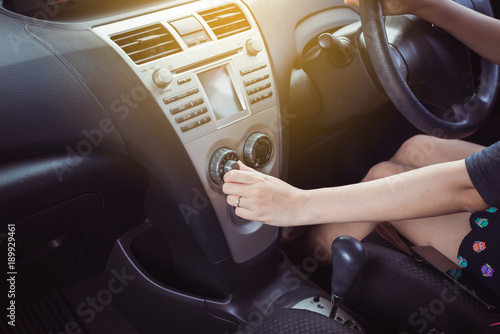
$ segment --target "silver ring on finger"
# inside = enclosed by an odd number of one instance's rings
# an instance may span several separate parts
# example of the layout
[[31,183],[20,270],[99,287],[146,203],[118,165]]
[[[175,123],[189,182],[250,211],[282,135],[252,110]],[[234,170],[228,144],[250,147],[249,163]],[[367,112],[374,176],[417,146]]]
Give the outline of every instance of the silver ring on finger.
[[242,196],[240,196],[236,202],[236,205],[239,209],[240,207],[240,201]]

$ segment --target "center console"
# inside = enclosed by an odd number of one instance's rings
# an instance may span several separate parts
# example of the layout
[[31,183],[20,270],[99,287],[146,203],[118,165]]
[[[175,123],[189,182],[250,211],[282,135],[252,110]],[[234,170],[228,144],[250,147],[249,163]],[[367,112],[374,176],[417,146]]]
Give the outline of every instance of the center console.
[[280,119],[273,72],[264,41],[251,14],[242,3],[233,1],[199,1],[94,28],[94,32],[110,44],[132,68],[155,99],[177,134],[189,155],[218,218],[234,262],[241,263],[253,258],[267,248],[276,237],[277,229],[257,222],[243,220],[236,216],[233,208],[226,203],[226,197],[222,192],[223,175],[234,167],[238,160],[267,174],[278,176],[280,156]]

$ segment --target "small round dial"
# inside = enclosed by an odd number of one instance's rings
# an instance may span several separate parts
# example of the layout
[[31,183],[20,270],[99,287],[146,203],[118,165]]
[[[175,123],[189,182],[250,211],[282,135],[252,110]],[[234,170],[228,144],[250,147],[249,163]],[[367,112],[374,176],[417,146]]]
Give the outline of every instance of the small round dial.
[[172,74],[168,69],[163,68],[156,70],[153,74],[153,81],[157,87],[161,88],[165,88],[166,87],[171,83],[173,79],[173,75]]
[[273,145],[271,140],[269,136],[265,134],[261,133],[254,133],[247,138],[244,147],[244,155],[245,163],[249,166],[254,168],[259,167],[263,167],[269,163],[273,155]]
[[223,178],[226,173],[233,169],[238,169],[237,161],[239,160],[238,154],[234,150],[227,148],[222,147],[218,149],[212,156],[210,160],[209,171],[210,176],[215,183],[219,184],[223,183]]
[[255,56],[263,50],[263,45],[261,40],[254,38],[250,39],[246,42],[246,44],[247,52],[251,55]]

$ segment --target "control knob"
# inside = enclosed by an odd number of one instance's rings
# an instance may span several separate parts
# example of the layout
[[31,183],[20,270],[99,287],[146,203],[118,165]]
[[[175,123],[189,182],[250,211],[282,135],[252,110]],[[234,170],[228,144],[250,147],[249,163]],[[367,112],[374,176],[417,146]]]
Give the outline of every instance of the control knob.
[[173,79],[173,75],[168,69],[162,68],[157,70],[153,73],[153,81],[157,87],[161,88],[165,88],[166,87],[171,83]]
[[270,161],[272,157],[273,153],[273,145],[271,139],[268,135],[261,133],[254,133],[247,138],[244,147],[244,155],[245,163],[249,166],[254,168],[266,166]]
[[254,55],[254,56],[261,52],[263,49],[263,45],[261,40],[256,38],[251,38],[253,39],[249,39],[246,43],[246,47],[247,51],[250,55]]
[[223,183],[223,178],[226,173],[233,169],[240,169],[237,162],[239,159],[238,154],[234,150],[227,148],[223,147],[218,149],[212,156],[210,160],[209,168],[209,172],[210,176],[215,183],[219,184]]

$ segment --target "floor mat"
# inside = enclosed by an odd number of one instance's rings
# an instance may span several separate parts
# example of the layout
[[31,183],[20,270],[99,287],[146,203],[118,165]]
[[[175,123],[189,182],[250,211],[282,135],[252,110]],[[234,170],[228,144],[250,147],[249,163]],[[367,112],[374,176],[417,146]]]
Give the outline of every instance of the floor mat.
[[115,308],[111,299],[102,304],[98,303],[108,285],[106,280],[99,276],[95,275],[50,295],[26,304],[22,300],[16,301],[16,312],[15,327],[8,324],[9,319],[3,316],[0,322],[0,333],[11,334],[97,334],[103,333],[110,334],[139,334]]
[[0,323],[0,332],[16,334],[20,333],[25,334],[40,334],[45,333],[49,334],[66,333],[76,333],[87,334],[79,320],[75,317],[62,293],[59,292],[23,306],[16,310],[16,315],[15,326],[9,325],[4,317]]

